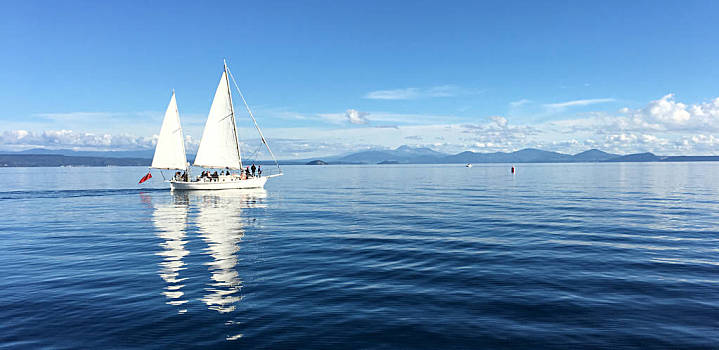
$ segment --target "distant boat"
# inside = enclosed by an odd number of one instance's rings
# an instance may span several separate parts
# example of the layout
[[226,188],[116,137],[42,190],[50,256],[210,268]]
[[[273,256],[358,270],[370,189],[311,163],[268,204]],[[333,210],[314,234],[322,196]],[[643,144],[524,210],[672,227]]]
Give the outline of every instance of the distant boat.
[[471,168],[472,166],[472,164],[471,163],[467,163],[466,166],[467,168]]
[[[169,182],[172,190],[208,190],[229,189],[262,188],[269,178],[282,175],[278,162],[268,145],[252,113],[225,62],[223,72],[213,100],[193,166],[208,169],[214,169],[223,173],[217,177],[199,177],[193,178],[190,173],[190,164],[187,162],[183,136],[174,91],[164,117],[151,168],[167,170],[183,170],[187,176],[174,176]],[[279,173],[266,176],[253,176],[244,171],[235,120],[235,115],[229,82],[231,76],[235,86],[259,134],[261,141],[266,147],[276,164]]]

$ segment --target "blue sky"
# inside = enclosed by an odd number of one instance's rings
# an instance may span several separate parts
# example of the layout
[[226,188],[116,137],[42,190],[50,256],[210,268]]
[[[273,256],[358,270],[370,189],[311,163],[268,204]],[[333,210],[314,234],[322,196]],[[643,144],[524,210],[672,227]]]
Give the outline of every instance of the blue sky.
[[[511,151],[530,146],[572,153],[594,147],[620,153],[647,151],[665,154],[719,154],[719,90],[718,1],[590,1],[394,2],[386,1],[178,2],[5,1],[0,16],[0,150],[36,147],[107,149],[151,148],[172,89],[176,89],[179,108],[190,146],[197,143],[222,67],[222,59],[226,57],[268,138],[282,158],[302,158],[366,148],[396,147],[403,144],[431,147],[440,151]],[[241,123],[241,138],[250,144],[255,134]]]

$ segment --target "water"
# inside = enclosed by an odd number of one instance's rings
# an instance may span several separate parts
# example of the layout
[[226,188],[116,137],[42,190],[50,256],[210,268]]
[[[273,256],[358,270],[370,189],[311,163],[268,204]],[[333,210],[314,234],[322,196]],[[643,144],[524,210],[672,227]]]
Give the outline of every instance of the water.
[[508,165],[442,166],[287,166],[284,177],[269,180],[266,191],[169,193],[160,182],[137,186],[145,168],[1,168],[0,178],[0,348],[108,348],[474,348],[718,348],[719,329],[719,163],[638,163],[630,164],[524,164],[511,176]]

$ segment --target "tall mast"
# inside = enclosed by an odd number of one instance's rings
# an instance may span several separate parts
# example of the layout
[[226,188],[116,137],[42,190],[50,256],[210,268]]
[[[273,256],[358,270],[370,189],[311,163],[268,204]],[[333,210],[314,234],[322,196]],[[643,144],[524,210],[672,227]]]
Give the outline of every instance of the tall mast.
[[223,58],[224,66],[224,70],[228,89],[227,90],[230,103],[231,114],[233,130],[235,141],[237,148],[237,152],[238,158],[240,162],[240,169],[243,169],[242,160],[237,131],[235,117],[234,109],[232,101],[231,90],[229,82],[229,74],[227,65],[225,60]]

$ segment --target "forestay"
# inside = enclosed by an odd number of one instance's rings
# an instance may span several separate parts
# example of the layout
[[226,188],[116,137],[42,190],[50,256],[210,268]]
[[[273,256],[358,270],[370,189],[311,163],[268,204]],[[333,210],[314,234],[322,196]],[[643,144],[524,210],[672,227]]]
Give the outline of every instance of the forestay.
[[184,144],[184,139],[181,126],[174,91],[164,117],[156,147],[151,167],[159,169],[185,169],[188,167]]
[[222,75],[221,79],[216,91],[194,163],[195,166],[210,168],[220,168],[241,169],[242,167],[234,116],[227,74],[225,69]]

